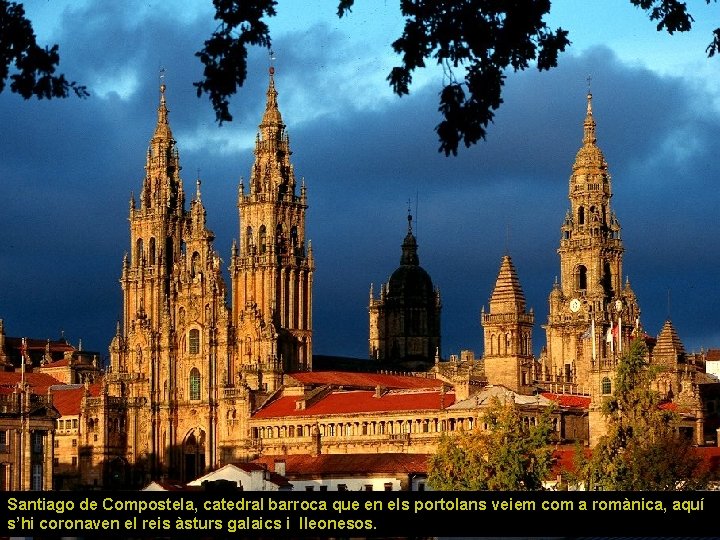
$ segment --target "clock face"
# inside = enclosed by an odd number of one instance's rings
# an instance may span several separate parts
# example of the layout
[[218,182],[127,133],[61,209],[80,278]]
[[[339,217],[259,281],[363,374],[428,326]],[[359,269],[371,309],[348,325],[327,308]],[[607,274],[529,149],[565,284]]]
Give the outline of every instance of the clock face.
[[575,298],[570,301],[570,310],[573,312],[578,312],[581,306],[581,303],[579,299]]

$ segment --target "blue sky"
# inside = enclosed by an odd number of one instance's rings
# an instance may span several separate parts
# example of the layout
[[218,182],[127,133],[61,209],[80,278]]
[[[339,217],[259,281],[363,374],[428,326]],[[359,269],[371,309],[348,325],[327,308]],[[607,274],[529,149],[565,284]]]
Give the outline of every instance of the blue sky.
[[[488,302],[504,252],[512,255],[528,302],[536,314],[535,350],[543,346],[548,294],[559,271],[558,246],[572,162],[581,141],[587,82],[590,73],[599,140],[613,176],[613,206],[623,227],[624,269],[638,297],[646,331],[655,336],[669,314],[689,352],[720,345],[718,259],[720,253],[716,145],[720,131],[718,80],[720,58],[707,59],[704,50],[719,22],[717,5],[690,2],[697,28],[683,36],[663,33],[627,0],[555,1],[549,23],[569,30],[572,44],[553,71],[508,73],[503,103],[485,141],[453,158],[438,153],[434,129],[442,71],[434,67],[417,74],[409,96],[394,97],[384,78],[397,60],[389,44],[403,31],[396,0],[359,0],[351,15],[338,20],[334,1],[279,1],[278,17],[271,20],[279,104],[290,136],[296,173],[308,186],[307,228],[318,264],[314,284],[314,345],[316,354],[367,355],[369,287],[386,281],[399,263],[409,198],[415,219],[421,262],[442,294],[443,355],[467,349],[483,352],[479,312]],[[196,97],[192,82],[200,78],[202,67],[193,56],[215,27],[210,0],[188,2],[116,1],[27,2],[40,42],[60,44],[61,72],[89,87],[91,98],[29,103],[6,92],[0,95],[0,116],[5,127],[0,142],[0,225],[5,233],[0,248],[0,314],[9,335],[56,338],[62,330],[71,342],[105,354],[121,310],[119,278],[123,254],[129,249],[128,200],[140,190],[146,148],[155,123],[159,67],[165,67],[170,120],[179,148],[185,186],[192,186],[199,170],[210,229],[216,233],[215,248],[228,265],[231,241],[238,236],[237,210],[233,202],[239,178],[248,176],[267,83],[268,53],[263,49],[250,50],[248,81],[230,103],[235,122],[218,127],[208,99]]]

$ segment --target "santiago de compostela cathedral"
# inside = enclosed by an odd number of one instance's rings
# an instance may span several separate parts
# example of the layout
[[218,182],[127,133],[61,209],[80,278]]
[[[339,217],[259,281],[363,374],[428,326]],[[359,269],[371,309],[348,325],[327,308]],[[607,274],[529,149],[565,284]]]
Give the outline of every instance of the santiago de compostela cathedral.
[[[553,426],[558,440],[596,442],[605,427],[599,411],[603,396],[611,393],[616,362],[635,336],[647,339],[651,362],[665,368],[655,381],[656,389],[683,414],[683,429],[700,445],[714,432],[718,418],[705,412],[703,388],[713,387],[698,355],[687,355],[669,319],[656,339],[643,333],[638,302],[621,268],[624,250],[619,221],[611,207],[611,178],[604,155],[597,145],[592,96],[588,95],[581,148],[576,155],[569,181],[570,208],[562,221],[559,247],[560,275],[550,291],[545,345],[539,358],[533,356],[534,313],[528,309],[511,257],[504,255],[487,310],[480,314],[485,353],[477,360],[470,351],[442,360],[440,344],[441,296],[420,263],[410,215],[399,266],[377,296],[370,290],[369,359],[364,370],[313,369],[312,326],[313,251],[304,229],[309,194],[304,182],[297,183],[271,68],[265,109],[255,142],[254,159],[247,186],[241,181],[237,194],[239,240],[231,247],[229,292],[206,219],[199,178],[187,209],[178,150],[170,128],[164,83],[161,87],[157,123],[147,151],[145,173],[139,197],[129,202],[130,248],[121,265],[123,312],[110,346],[110,365],[105,373],[76,375],[87,362],[77,350],[58,360],[49,357],[50,343],[32,371],[53,375],[66,385],[47,385],[60,415],[55,433],[47,432],[46,446],[54,446],[54,468],[77,473],[82,484],[103,485],[132,473],[146,478],[163,476],[188,481],[224,464],[268,456],[393,453],[431,454],[441,433],[477,425],[487,394],[510,395],[529,417],[552,402],[557,407]],[[5,332],[0,327],[0,361],[13,364]],[[396,374],[399,369],[415,371],[412,376]]]

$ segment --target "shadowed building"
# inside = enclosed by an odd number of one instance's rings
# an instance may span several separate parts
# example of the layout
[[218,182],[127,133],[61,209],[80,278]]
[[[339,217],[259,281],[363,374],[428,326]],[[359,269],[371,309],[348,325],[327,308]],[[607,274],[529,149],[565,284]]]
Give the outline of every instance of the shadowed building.
[[412,216],[408,214],[408,231],[403,243],[400,265],[392,274],[388,283],[382,285],[379,297],[375,299],[371,286],[369,307],[370,319],[370,329],[369,348],[370,358],[384,364],[393,364],[407,369],[416,370],[429,367],[440,354],[440,324],[441,304],[439,291],[435,288],[429,275],[419,264],[417,241],[412,231]]

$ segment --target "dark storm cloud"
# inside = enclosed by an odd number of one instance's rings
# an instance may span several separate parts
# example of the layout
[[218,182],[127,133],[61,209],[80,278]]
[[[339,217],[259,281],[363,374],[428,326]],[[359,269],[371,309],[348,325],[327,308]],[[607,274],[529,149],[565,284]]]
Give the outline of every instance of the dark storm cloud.
[[[309,198],[308,231],[316,256],[314,308],[315,352],[365,356],[368,333],[367,310],[370,282],[378,289],[399,264],[401,243],[407,229],[406,210],[410,199],[421,262],[442,292],[443,304],[443,352],[447,355],[468,347],[482,353],[479,311],[489,300],[503,253],[511,253],[530,307],[536,312],[536,350],[545,342],[539,327],[546,319],[548,294],[558,270],[559,228],[567,207],[567,181],[582,137],[587,73],[591,73],[599,141],[613,173],[613,205],[622,224],[626,251],[624,269],[639,297],[647,330],[656,335],[668,311],[667,289],[672,287],[670,312],[686,346],[720,346],[710,305],[719,292],[713,269],[719,249],[712,213],[719,199],[714,184],[719,172],[713,153],[719,123],[706,95],[679,78],[661,77],[645,69],[624,65],[607,49],[596,49],[580,56],[565,55],[555,71],[509,74],[503,104],[485,142],[448,159],[437,151],[437,86],[417,87],[402,99],[379,91],[387,73],[373,69],[378,49],[368,46],[369,58],[334,29],[318,26],[275,38],[278,99],[290,135],[296,174],[306,178]],[[64,71],[81,82],[108,89],[117,84],[118,91],[79,100],[24,102],[6,93],[0,95],[0,115],[12,119],[0,144],[3,243],[0,247],[0,311],[9,333],[55,338],[63,327],[72,341],[105,353],[122,306],[118,276],[129,239],[127,216],[130,192],[139,193],[147,144],[155,124],[159,66],[165,66],[171,126],[179,147],[186,191],[190,197],[199,168],[209,227],[216,232],[216,249],[227,264],[232,239],[237,237],[236,189],[239,178],[249,176],[255,132],[264,107],[268,60],[266,50],[251,50],[248,80],[231,102],[234,122],[218,128],[207,98],[197,99],[192,84],[202,71],[194,55],[214,27],[206,16],[186,23],[161,14],[132,18],[117,4],[102,2],[64,16],[65,38],[60,41]]]

